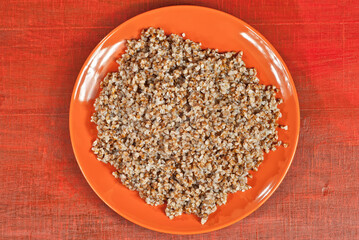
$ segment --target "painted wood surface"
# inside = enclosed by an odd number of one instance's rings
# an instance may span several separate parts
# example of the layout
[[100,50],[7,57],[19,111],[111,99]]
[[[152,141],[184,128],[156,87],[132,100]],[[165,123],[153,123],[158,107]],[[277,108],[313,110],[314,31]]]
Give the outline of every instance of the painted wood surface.
[[[218,0],[202,1],[137,0],[83,1],[66,0],[42,1],[18,1],[9,0],[0,2],[0,181],[0,239],[359,239],[359,60],[359,2],[354,0],[326,1],[299,0],[293,1],[222,1]],[[242,19],[261,32],[274,46],[282,56],[292,74],[299,96],[301,111],[301,132],[297,152],[291,168],[280,187],[266,203],[247,218],[227,228],[207,234],[188,236],[177,236],[154,232],[138,226],[120,217],[102,202],[91,189],[82,175],[72,152],[68,126],[68,115],[71,93],[78,73],[87,56],[100,40],[115,27],[133,16],[155,8],[175,4],[192,4],[216,8]]]

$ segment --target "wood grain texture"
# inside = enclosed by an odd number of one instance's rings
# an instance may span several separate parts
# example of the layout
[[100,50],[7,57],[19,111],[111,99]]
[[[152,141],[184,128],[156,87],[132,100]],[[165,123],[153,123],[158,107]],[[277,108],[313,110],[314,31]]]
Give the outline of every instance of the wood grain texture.
[[[17,1],[9,0],[0,2],[0,157],[1,161],[0,180],[0,239],[359,239],[359,80],[359,3],[353,0],[329,1],[298,0],[294,1],[223,1],[219,0],[201,1],[188,0],[180,1],[161,0],[107,1],[88,0],[83,4],[75,0],[36,1]],[[242,19],[260,31],[277,49],[289,67],[297,88],[301,107],[301,129],[299,145],[293,164],[282,184],[275,193],[262,207],[245,219],[227,228],[212,233],[190,236],[177,236],[153,232],[138,226],[122,218],[105,205],[90,188],[79,170],[71,148],[68,125],[68,112],[72,89],[81,66],[93,48],[112,29],[131,17],[151,9],[175,4],[191,4],[212,7],[229,13]]]

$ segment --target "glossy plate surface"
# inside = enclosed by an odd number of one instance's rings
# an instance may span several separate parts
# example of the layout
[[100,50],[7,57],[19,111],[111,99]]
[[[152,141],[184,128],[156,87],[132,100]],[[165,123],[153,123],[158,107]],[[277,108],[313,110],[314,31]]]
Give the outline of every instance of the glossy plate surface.
[[[299,107],[296,90],[289,72],[283,61],[275,49],[264,37],[251,27],[242,21],[228,14],[212,9],[193,6],[171,6],[150,11],[137,16],[120,25],[105,37],[92,52],[82,68],[75,85],[71,101],[69,122],[72,145],[77,161],[87,181],[100,198],[117,213],[129,220],[144,227],[157,231],[178,234],[190,234],[207,232],[219,229],[230,225],[249,215],[267,200],[280,184],[289,168],[296,149],[299,133]],[[290,145],[287,149],[281,147],[276,151],[265,155],[265,160],[261,165],[258,172],[253,173],[253,178],[249,179],[249,183],[253,188],[243,193],[239,192],[228,196],[227,204],[218,208],[216,212],[210,215],[209,219],[205,225],[201,225],[199,219],[193,215],[183,215],[172,220],[168,219],[164,213],[165,205],[154,207],[146,204],[135,191],[130,191],[112,176],[112,167],[98,161],[91,150],[91,146],[96,137],[97,132],[95,124],[90,122],[90,117],[94,111],[93,106],[94,100],[98,95],[100,82],[109,71],[116,71],[117,67],[115,60],[119,58],[125,49],[125,40],[139,37],[141,30],[150,26],[163,28],[166,33],[185,33],[187,38],[202,43],[204,48],[216,48],[222,51],[244,51],[243,59],[248,67],[256,67],[260,83],[276,85],[280,90],[279,97],[283,98],[284,102],[280,107],[283,117],[279,120],[279,124],[288,125],[289,131],[279,130],[279,138]]]

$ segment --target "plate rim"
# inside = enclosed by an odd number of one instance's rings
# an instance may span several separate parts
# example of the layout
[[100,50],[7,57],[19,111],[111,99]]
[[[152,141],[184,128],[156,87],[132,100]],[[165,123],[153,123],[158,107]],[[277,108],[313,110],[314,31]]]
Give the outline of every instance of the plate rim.
[[[201,234],[211,232],[225,228],[236,223],[245,218],[260,208],[275,192],[287,174],[292,163],[296,152],[299,140],[300,130],[300,109],[298,95],[293,79],[287,66],[281,56],[275,48],[261,33],[241,19],[238,18],[226,12],[219,10],[213,8],[195,5],[171,5],[168,6],[157,8],[138,14],[121,23],[107,34],[95,47],[88,56],[82,66],[74,84],[69,109],[69,126],[70,138],[72,147],[76,161],[80,169],[82,174],[91,188],[96,194],[105,204],[122,217],[131,222],[142,227],[158,232],[181,235]],[[133,219],[125,214],[114,208],[108,203],[103,198],[96,190],[89,181],[80,164],[78,158],[77,150],[74,146],[74,131],[72,125],[72,120],[71,114],[73,110],[74,98],[79,86],[79,82],[86,67],[94,54],[100,46],[124,25],[132,21],[136,18],[140,16],[169,9],[170,8],[198,8],[224,15],[241,24],[251,30],[263,40],[270,48],[280,61],[288,75],[288,78],[293,89],[294,102],[297,108],[297,113],[298,117],[296,120],[296,126],[298,130],[296,133],[295,145],[294,150],[290,156],[290,161],[280,179],[271,190],[257,205],[252,211],[250,211],[239,218],[235,219],[224,224],[220,224],[210,229],[191,231],[168,231],[137,222],[137,220]]]

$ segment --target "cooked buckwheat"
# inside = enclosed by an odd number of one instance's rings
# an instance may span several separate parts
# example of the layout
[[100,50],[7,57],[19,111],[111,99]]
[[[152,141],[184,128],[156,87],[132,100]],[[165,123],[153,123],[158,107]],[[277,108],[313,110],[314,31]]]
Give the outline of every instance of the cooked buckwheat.
[[165,212],[170,219],[185,213],[193,213],[200,217],[202,225],[207,221],[208,216],[227,201],[227,194],[250,189],[247,180],[250,170],[256,170],[262,161],[264,153],[284,144],[278,140],[277,129],[278,125],[277,121],[282,115],[277,107],[282,101],[275,97],[278,91],[276,87],[259,84],[255,69],[246,67],[242,59],[242,53],[230,52],[220,53],[214,49],[202,49],[200,44],[174,34],[167,36],[162,29],[150,28],[142,32],[140,39],[127,41],[127,50],[118,61],[119,67],[117,72],[109,73],[101,83],[102,90],[94,105],[96,110],[91,119],[97,125],[98,135],[91,148],[99,160],[114,166],[116,170],[113,174],[129,189],[138,191],[141,198],[151,205],[167,204]]

